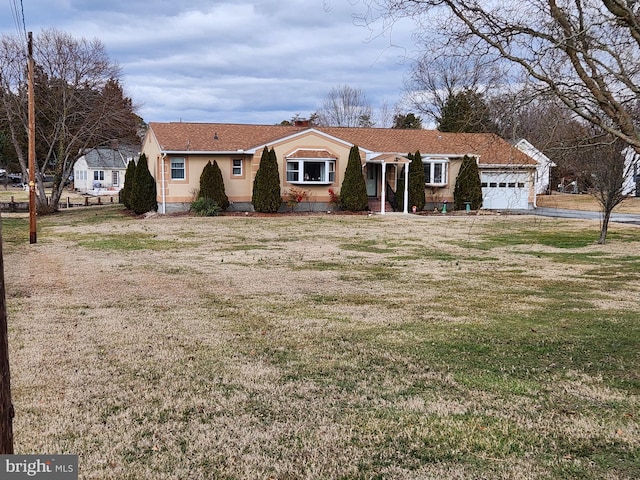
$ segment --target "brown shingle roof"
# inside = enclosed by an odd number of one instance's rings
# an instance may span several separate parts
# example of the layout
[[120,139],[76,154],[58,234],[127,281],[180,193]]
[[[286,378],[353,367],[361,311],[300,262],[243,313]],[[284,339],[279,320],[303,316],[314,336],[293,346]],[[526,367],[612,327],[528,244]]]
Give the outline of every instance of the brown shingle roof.
[[[533,159],[495,134],[467,133],[446,133],[432,130],[324,127],[311,127],[327,135],[358,146],[368,151],[382,153],[412,153],[419,150],[422,155],[456,155],[475,154],[480,155],[480,163],[487,165],[538,165]],[[194,123],[173,122],[175,123],[151,123],[150,125],[163,151],[228,152],[242,150],[249,150],[273,143],[286,137],[308,130],[310,127],[300,126]]]
[[175,122],[169,123],[157,123],[153,122],[150,126],[163,150],[168,151],[226,152],[251,149],[259,146],[268,144],[290,135],[308,129],[303,127],[272,125],[222,124],[192,123]]

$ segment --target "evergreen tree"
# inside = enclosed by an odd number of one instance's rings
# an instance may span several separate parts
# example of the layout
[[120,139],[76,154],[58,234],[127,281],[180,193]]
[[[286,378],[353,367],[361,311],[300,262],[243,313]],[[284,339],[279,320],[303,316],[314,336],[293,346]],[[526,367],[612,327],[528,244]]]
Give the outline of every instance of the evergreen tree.
[[265,213],[274,213],[278,211],[282,203],[282,199],[280,189],[280,179],[279,175],[276,155],[273,147],[270,152],[266,146],[263,151],[259,167],[254,180],[253,189],[252,201],[255,211]]
[[136,162],[132,159],[128,164],[126,169],[124,183],[123,187],[120,191],[120,202],[128,209],[132,209],[131,203],[133,187],[135,180]]
[[134,181],[132,189],[130,202],[132,210],[137,214],[142,214],[151,211],[157,211],[157,192],[156,183],[148,168],[148,164],[146,155],[142,154],[135,169]]
[[406,166],[404,163],[400,172],[397,182],[396,199],[397,211],[404,211],[404,201],[405,179],[405,170]]
[[470,202],[470,208],[477,211],[482,205],[482,192],[480,175],[477,163],[474,157],[464,156],[461,167],[457,177],[454,189],[454,209],[461,210],[466,208],[465,202]]
[[482,94],[470,89],[466,89],[457,93],[452,93],[446,100],[441,110],[440,117],[437,119],[438,123],[438,130],[442,132],[473,133],[496,133],[497,129],[495,122],[491,119],[489,109],[484,100]]
[[205,198],[212,199],[214,195],[213,174],[212,170],[213,168],[211,161],[208,161],[203,170],[200,177],[199,184],[198,198]]
[[421,117],[417,116],[413,113],[409,113],[405,115],[403,114],[398,114],[394,116],[394,123],[392,128],[397,129],[422,129],[422,121]]
[[[212,182],[214,187],[213,189],[214,193],[213,200],[219,205],[222,210],[226,210],[230,204],[228,197],[226,194],[225,189],[222,173],[215,159],[212,168]],[[277,170],[277,163],[276,168]]]
[[206,198],[212,200],[224,211],[228,207],[230,203],[226,194],[222,174],[216,160],[215,159],[213,165],[210,160],[204,168],[200,178],[200,187],[198,195],[198,198]]
[[343,182],[340,193],[340,198],[341,206],[344,210],[353,211],[363,211],[368,209],[368,198],[365,180],[362,171],[362,165],[358,147],[354,145],[351,149],[350,152]]
[[408,207],[416,206],[417,211],[423,210],[426,202],[425,197],[425,177],[424,166],[420,152],[416,151],[414,155],[408,157],[412,160],[409,166],[409,170],[408,179],[409,185],[408,189],[409,203]]

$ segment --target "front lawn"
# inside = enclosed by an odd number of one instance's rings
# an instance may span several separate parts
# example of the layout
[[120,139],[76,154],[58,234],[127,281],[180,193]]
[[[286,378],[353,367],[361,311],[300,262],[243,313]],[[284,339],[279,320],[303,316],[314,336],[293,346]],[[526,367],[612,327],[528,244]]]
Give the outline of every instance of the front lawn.
[[16,453],[79,453],[81,479],[295,479],[542,478],[640,479],[640,301],[640,228],[614,224],[607,245],[597,245],[598,223],[523,216],[361,216],[331,215],[199,218],[187,216],[130,218],[115,207],[93,207],[40,218],[37,245],[28,245],[28,219],[3,218],[6,281],[8,297]]

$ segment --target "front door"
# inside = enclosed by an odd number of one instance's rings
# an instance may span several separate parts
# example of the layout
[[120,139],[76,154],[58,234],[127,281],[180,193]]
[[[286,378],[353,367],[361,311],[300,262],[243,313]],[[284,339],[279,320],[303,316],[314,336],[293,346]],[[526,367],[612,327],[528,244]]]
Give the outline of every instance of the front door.
[[381,166],[382,165],[372,163],[368,163],[366,170],[366,183],[367,193],[369,197],[378,197],[378,188]]

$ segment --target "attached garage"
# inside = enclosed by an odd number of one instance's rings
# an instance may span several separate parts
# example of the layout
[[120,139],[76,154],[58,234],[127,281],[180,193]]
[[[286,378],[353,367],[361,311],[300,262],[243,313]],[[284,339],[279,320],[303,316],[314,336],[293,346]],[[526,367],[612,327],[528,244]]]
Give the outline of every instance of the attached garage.
[[483,197],[483,209],[529,209],[529,196],[531,188],[531,173],[527,171],[482,171],[481,178]]

